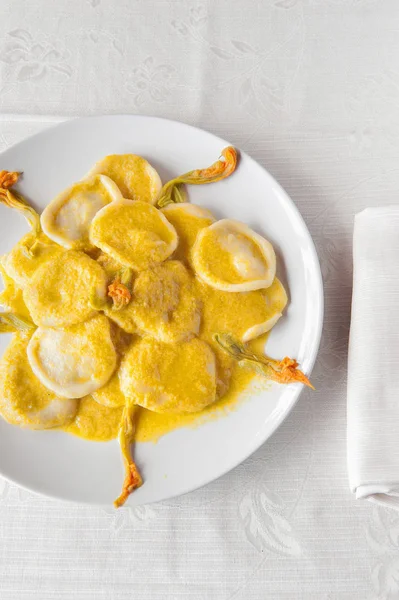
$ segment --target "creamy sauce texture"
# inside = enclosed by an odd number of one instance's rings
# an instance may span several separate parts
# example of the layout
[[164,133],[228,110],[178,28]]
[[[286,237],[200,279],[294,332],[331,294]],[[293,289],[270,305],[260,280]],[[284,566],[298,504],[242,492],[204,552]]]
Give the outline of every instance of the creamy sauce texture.
[[90,228],[90,241],[117,261],[126,266],[138,271],[149,268],[167,259],[175,251],[177,244],[177,235],[175,229],[167,220],[161,212],[146,202],[126,200],[110,203],[95,216]]
[[[96,164],[89,175],[104,174],[118,186],[124,199],[114,199],[95,177],[76,184],[54,214],[54,226],[67,240],[81,244],[76,250],[65,250],[42,234],[35,254],[27,256],[25,244],[33,241],[30,233],[0,263],[5,289],[0,295],[0,302],[14,312],[30,318],[40,327],[28,337],[17,337],[0,366],[7,374],[1,379],[7,404],[0,412],[19,425],[31,427],[41,422],[50,427],[58,426],[68,433],[93,441],[107,441],[117,437],[126,399],[139,405],[135,439],[140,442],[154,442],[167,433],[180,427],[196,427],[209,420],[218,418],[233,410],[258,378],[252,371],[242,367],[215,342],[214,333],[229,333],[258,352],[263,352],[268,337],[267,328],[279,318],[287,302],[284,286],[272,274],[271,285],[234,292],[212,285],[219,280],[228,285],[262,279],[270,266],[256,238],[228,224],[213,230],[216,219],[209,211],[191,204],[171,205],[159,211],[153,205],[161,188],[160,178],[145,159],[133,155],[111,155]],[[109,284],[126,268],[132,270],[131,301],[124,309],[116,310],[105,294]],[[104,304],[100,315],[93,307],[93,297]],[[203,242],[194,261],[195,248],[201,233]],[[207,271],[207,282],[201,276],[197,263]],[[16,357],[20,363],[11,368]]]
[[106,407],[96,403],[90,395],[80,400],[77,413],[73,421],[63,428],[66,432],[91,441],[108,441],[117,437],[122,415],[123,408]]
[[110,155],[105,157],[96,164],[89,174],[102,174],[107,176],[114,181],[120,190],[124,198],[152,203],[155,201],[161,188],[161,181],[155,169],[142,157],[130,154],[124,155]]
[[[261,325],[273,315],[284,309],[287,299],[283,287],[277,279],[269,289],[235,293],[217,290],[195,278],[194,293],[201,308],[201,315],[198,337],[210,345],[215,356],[217,396],[221,398],[200,411],[191,413],[164,414],[139,407],[135,438],[138,442],[154,442],[167,433],[182,427],[196,427],[207,421],[219,418],[235,408],[249,386],[256,381],[258,386],[266,386],[251,370],[240,367],[233,358],[223,352],[213,339],[215,331],[228,331],[240,340],[252,326]],[[167,271],[165,287],[162,283],[162,266],[153,282],[149,271],[149,276],[139,278],[143,283],[139,290],[144,302],[142,309],[150,333],[152,326],[156,330],[165,307],[176,307],[180,292],[178,278],[172,282]],[[179,237],[179,245],[172,259],[186,257],[185,264],[190,268],[190,252],[199,231],[213,222],[211,215],[194,210],[175,207],[170,210],[164,209],[165,217],[169,215]],[[94,430],[96,440],[100,439],[99,431],[107,431],[105,439],[109,439],[110,431],[105,421],[109,415],[91,402],[87,431],[81,418],[78,432],[74,426],[67,427],[68,431],[90,439]],[[140,328],[135,318],[135,310],[133,302],[126,309],[115,313],[114,317],[121,327],[126,326],[127,331],[136,332]],[[107,385],[98,392],[100,402],[115,405],[122,401],[118,377],[112,379],[107,400]],[[176,382],[182,389],[191,390],[192,376],[184,368],[176,374]],[[268,336],[267,332],[251,342],[250,347],[255,351],[263,353]],[[256,245],[239,239],[234,245],[243,243],[258,258]],[[151,363],[155,370],[151,376],[156,378],[159,367],[155,354],[151,351]],[[148,392],[153,384],[143,382],[146,372],[136,374],[141,384]],[[153,297],[150,286],[154,284]],[[117,436],[117,427],[113,433]]]

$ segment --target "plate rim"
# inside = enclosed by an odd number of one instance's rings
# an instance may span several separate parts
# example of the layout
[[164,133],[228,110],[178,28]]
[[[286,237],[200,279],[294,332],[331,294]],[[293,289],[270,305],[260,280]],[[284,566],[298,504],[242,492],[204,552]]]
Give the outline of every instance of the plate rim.
[[[296,218],[306,233],[308,249],[314,264],[313,274],[316,283],[319,308],[315,321],[317,322],[314,338],[314,342],[311,355],[307,357],[308,361],[307,374],[311,376],[319,351],[324,322],[324,288],[320,262],[314,241],[305,221],[294,201],[288,193],[269,171],[249,154],[237,147],[240,156],[245,157],[247,161],[254,164],[261,169],[270,182],[278,191],[282,202]],[[228,466],[220,470],[219,474],[210,478],[205,478],[198,484],[186,486],[187,488],[180,492],[133,505],[127,501],[125,508],[133,509],[137,506],[171,500],[198,490],[224,476],[244,462],[271,438],[293,410],[304,390],[304,385],[298,388],[292,396],[287,406],[274,419],[271,428],[263,435],[261,439],[251,444],[250,449],[242,455],[238,462],[235,458]],[[167,122],[173,126],[183,126],[197,132],[203,132],[225,145],[235,145],[202,127],[169,118],[149,115],[114,113],[116,114],[100,114],[66,118],[60,117],[61,121],[54,123],[42,130],[27,136],[23,139],[0,152],[0,158],[12,149],[22,146],[30,140],[45,137],[48,131],[66,128],[73,122],[109,119],[122,119],[129,118],[142,120]],[[111,506],[103,501],[76,500],[46,491],[41,491],[23,483],[9,475],[5,475],[0,470],[0,475],[7,481],[33,494],[75,505],[81,505],[103,507]],[[115,443],[114,439],[104,443]]]

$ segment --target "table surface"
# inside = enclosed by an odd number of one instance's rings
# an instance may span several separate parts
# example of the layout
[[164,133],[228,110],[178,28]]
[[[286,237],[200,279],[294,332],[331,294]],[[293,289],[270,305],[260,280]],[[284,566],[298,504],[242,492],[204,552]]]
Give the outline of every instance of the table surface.
[[67,117],[103,113],[141,113],[177,119],[210,130],[248,152],[277,178],[297,204],[315,240],[323,271],[326,299],[325,328],[314,376],[317,393],[304,393],[292,414],[270,440],[246,462],[213,484],[176,500],[134,509],[109,510],[71,505],[38,497],[0,480],[0,600],[92,600],[203,600],[325,599],[358,600],[399,598],[399,514],[354,499],[348,488],[346,462],[346,366],[351,290],[351,245],[354,214],[365,207],[398,202],[399,174],[399,3],[394,0],[229,0],[188,2],[177,0],[38,0],[32,4],[21,0],[3,0],[2,32],[0,38],[0,149]]

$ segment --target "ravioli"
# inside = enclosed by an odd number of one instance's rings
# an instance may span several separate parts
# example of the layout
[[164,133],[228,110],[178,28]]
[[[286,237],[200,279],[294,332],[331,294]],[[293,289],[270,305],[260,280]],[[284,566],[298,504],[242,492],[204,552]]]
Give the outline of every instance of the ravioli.
[[284,287],[276,277],[270,288],[246,292],[226,292],[215,289],[199,281],[197,285],[199,296],[202,302],[202,316],[200,334],[203,339],[209,342],[216,356],[217,390],[217,397],[222,398],[234,385],[241,376],[238,372],[240,368],[234,359],[222,350],[218,344],[214,342],[213,335],[218,332],[223,333],[228,332],[236,339],[244,342],[248,342],[268,332],[282,315],[287,302],[287,297]]
[[105,301],[106,287],[106,274],[99,264],[80,251],[69,250],[57,254],[53,259],[49,260],[36,271],[23,291],[24,300],[35,324],[44,327],[67,327],[85,321],[94,315],[93,302],[98,301]]
[[244,292],[226,292],[214,289],[202,283],[198,283],[198,294],[202,301],[202,322],[201,333],[210,339],[215,332],[228,332],[241,342],[247,342],[269,331],[280,318],[287,303],[287,297],[284,287],[276,277],[274,283],[266,289]]
[[0,292],[0,305],[17,314],[18,315],[27,318],[31,317],[23,299],[23,295],[22,290],[6,273],[2,263],[3,256],[0,260],[0,274],[3,281],[4,288],[2,292]]
[[[30,281],[37,269],[61,252],[63,250],[42,233],[37,237],[35,233],[31,232],[25,235],[12,249],[9,253],[5,255],[3,262],[4,269],[8,276],[16,282],[22,288]],[[28,250],[32,247],[31,251]]]
[[5,420],[12,424],[32,429],[45,429],[62,426],[68,423],[75,415],[78,405],[78,401],[61,397],[44,386],[32,371],[27,356],[27,348],[30,338],[16,333],[7,348],[0,361],[0,413]]
[[131,336],[112,323],[111,326],[111,336],[117,355],[117,367],[114,373],[106,384],[92,393],[92,396],[95,401],[103,406],[112,408],[125,406],[127,400],[121,390],[120,386],[118,370],[121,358],[131,344]]
[[175,229],[161,212],[146,202],[127,200],[124,200],[110,204],[99,211],[93,220],[90,229],[90,241],[118,262],[137,271],[145,270],[165,260],[173,253],[177,246],[178,240]]
[[111,440],[117,437],[122,417],[123,409],[103,406],[99,404],[90,396],[86,396],[80,400],[78,410],[75,417],[72,421],[65,429],[67,432],[87,440],[94,441],[103,442]]
[[160,341],[167,343],[176,343],[189,338],[198,333],[200,322],[200,305],[194,289],[194,279],[180,261],[170,260],[150,270],[140,272],[134,283],[131,302],[124,309],[117,311],[110,310],[106,313],[121,327],[131,333],[138,332],[149,335]]
[[118,275],[123,267],[120,263],[107,254],[99,250],[99,254],[96,260],[105,271],[109,279],[114,279],[116,275]]
[[191,266],[191,251],[196,239],[197,235],[201,229],[210,225],[216,220],[210,211],[194,204],[186,203],[172,203],[162,209],[163,214],[167,217],[168,221],[174,226],[178,236],[178,244],[173,257],[182,261],[187,261]]
[[269,287],[274,280],[276,269],[276,259],[273,247],[267,240],[242,223],[228,219],[223,219],[201,230],[198,235],[192,253],[193,267],[200,278],[210,286],[223,291],[238,292],[255,290]]
[[63,330],[39,327],[32,336],[27,349],[29,362],[34,373],[47,388],[58,394],[68,398],[80,398],[94,392],[105,385],[112,375],[116,366],[116,353],[111,337],[109,320],[103,315],[99,315],[81,324],[75,325]]
[[124,198],[143,201],[154,204],[157,200],[162,187],[161,180],[156,170],[143,157],[132,154],[125,154],[121,155],[109,155],[97,162],[87,175],[102,174],[107,176],[114,181],[120,190]]
[[197,412],[214,402],[216,398],[215,356],[209,345],[196,338],[189,341],[173,345],[163,343],[148,337],[132,344],[122,361],[120,371],[121,388],[127,398],[131,399],[136,404],[155,412],[172,414]]
[[122,491],[114,504],[118,508],[143,481],[132,455],[132,442],[152,440],[169,431],[225,412],[256,374],[280,383],[300,382],[313,387],[294,359],[274,360],[263,353],[267,333],[280,319],[288,299],[282,283],[276,278],[276,257],[271,244],[243,223],[228,219],[217,221],[210,211],[183,201],[186,197],[182,186],[214,183],[232,174],[237,166],[237,151],[228,146],[217,161],[205,169],[193,169],[162,185],[158,173],[144,158],[131,154],[107,156],[94,165],[87,177],[59,194],[40,216],[18,192],[11,189],[18,182],[19,172],[0,171],[0,203],[22,213],[32,229],[0,262],[0,270],[5,288],[0,294],[0,302],[9,309],[0,319],[2,332],[17,331],[0,364],[0,412],[8,422],[36,429],[57,427],[88,440],[105,441],[118,437],[125,474]]
[[56,197],[43,211],[40,220],[43,231],[48,237],[65,248],[80,250],[86,250],[92,248],[89,239],[89,227],[96,213],[110,202],[123,199],[118,187],[110,178],[103,175],[96,175],[74,184]]
[[120,386],[119,375],[117,371],[114,374],[105,385],[100,388],[92,393],[93,400],[99,404],[103,406],[113,408],[118,407],[122,407],[126,404],[126,400],[125,396],[121,390]]

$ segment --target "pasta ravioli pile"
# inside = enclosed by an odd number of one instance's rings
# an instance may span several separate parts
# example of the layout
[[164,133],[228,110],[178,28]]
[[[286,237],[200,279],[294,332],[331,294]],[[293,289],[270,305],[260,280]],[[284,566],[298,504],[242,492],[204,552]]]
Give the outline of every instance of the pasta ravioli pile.
[[108,156],[98,162],[86,177],[60,194],[38,215],[14,188],[20,174],[0,171],[0,202],[23,213],[32,228],[0,261],[4,286],[0,302],[7,310],[0,314],[0,331],[14,335],[0,362],[0,414],[11,424],[34,429],[60,428],[91,440],[107,440],[118,436],[125,467],[123,490],[114,505],[121,506],[142,481],[131,452],[136,424],[142,410],[161,415],[199,414],[225,396],[238,381],[241,372],[256,373],[280,383],[300,382],[312,386],[293,359],[279,361],[253,352],[251,341],[269,332],[282,315],[288,299],[282,283],[276,278],[276,257],[271,244],[244,224],[229,219],[217,220],[211,212],[188,202],[184,186],[212,183],[231,175],[237,166],[237,154],[233,147],[224,148],[221,158],[208,168],[191,171],[163,185],[158,174],[144,158],[132,154]]

